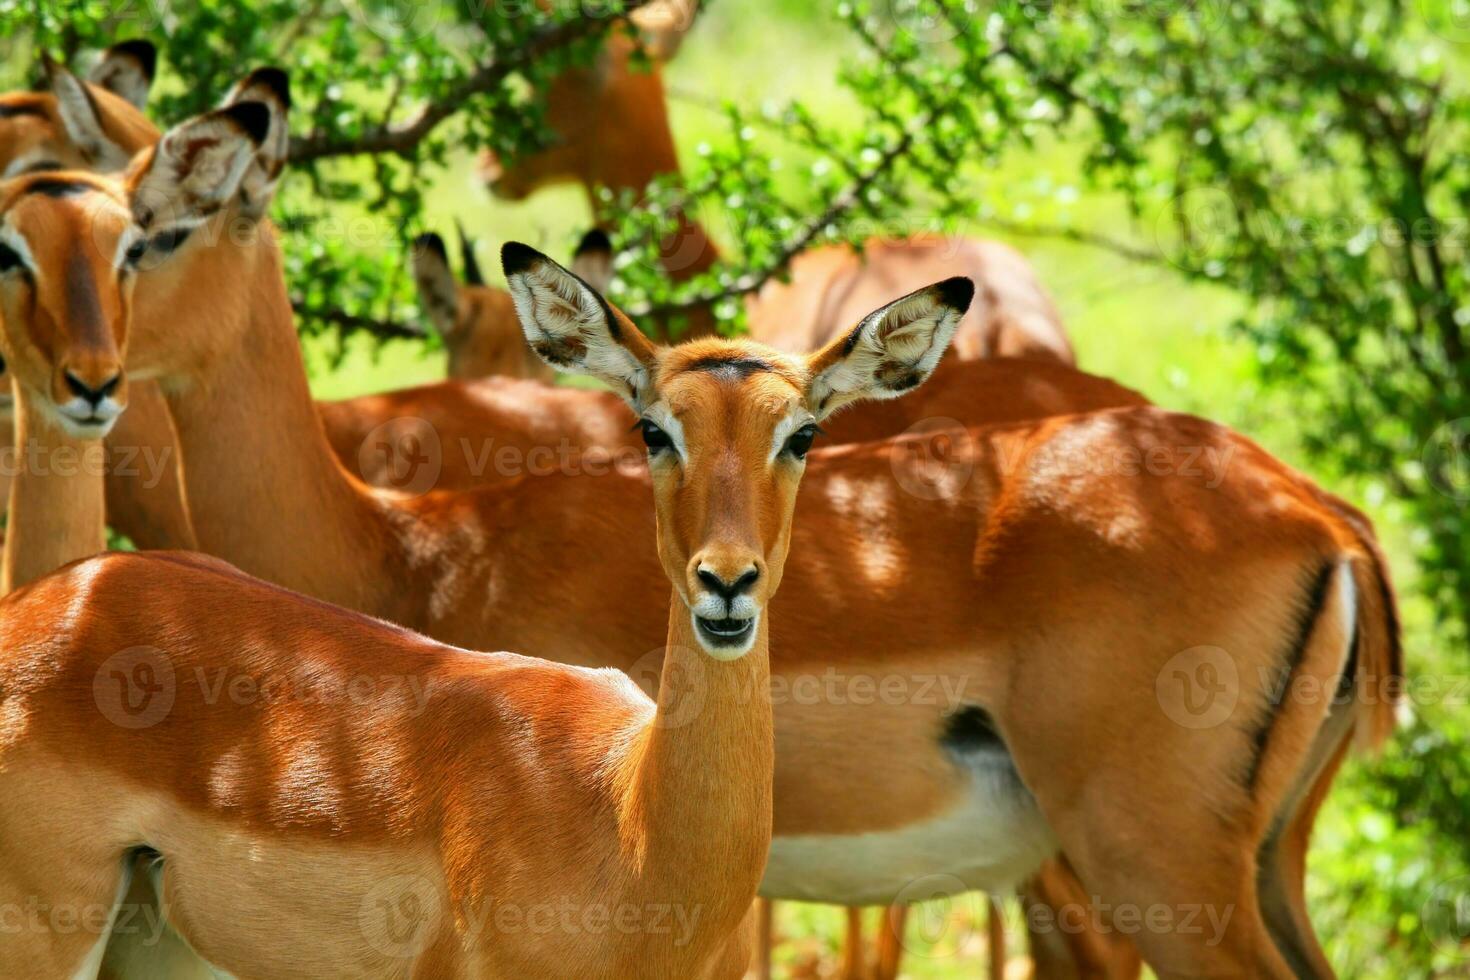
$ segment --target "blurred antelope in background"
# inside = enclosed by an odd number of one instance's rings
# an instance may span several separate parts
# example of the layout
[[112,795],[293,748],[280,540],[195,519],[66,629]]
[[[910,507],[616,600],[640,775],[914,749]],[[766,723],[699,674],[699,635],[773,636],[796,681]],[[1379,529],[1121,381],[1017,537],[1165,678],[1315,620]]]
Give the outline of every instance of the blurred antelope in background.
[[411,251],[414,275],[421,306],[436,329],[448,352],[448,378],[464,380],[495,376],[552,381],[555,374],[528,349],[524,342],[508,291],[487,286],[475,258],[474,247],[460,225],[459,236],[464,272],[463,284],[457,281],[450,267],[446,246],[438,234],[425,233],[414,240]]

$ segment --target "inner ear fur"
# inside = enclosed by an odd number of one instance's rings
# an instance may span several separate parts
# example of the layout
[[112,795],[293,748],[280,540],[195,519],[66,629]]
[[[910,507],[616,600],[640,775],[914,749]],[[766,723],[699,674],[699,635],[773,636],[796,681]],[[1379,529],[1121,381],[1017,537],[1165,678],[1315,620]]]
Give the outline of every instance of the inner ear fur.
[[123,99],[139,110],[145,108],[155,76],[157,63],[157,49],[152,43],[142,39],[134,39],[115,44],[106,50],[88,74],[88,82]]
[[513,241],[502,248],[502,262],[511,296],[528,343],[545,362],[561,370],[585,372],[601,378],[638,409],[641,404],[657,361],[657,349],[626,315],[615,308],[587,283],[540,252]]
[[270,127],[270,111],[260,102],[242,102],[195,117],[168,131],[130,176],[129,193],[135,222],[147,230],[178,224],[199,224],[221,209],[238,190],[239,184]]
[[974,297],[974,283],[966,277],[954,277],[915,291],[867,315],[855,328],[808,358],[811,381],[808,393],[809,405],[821,418],[848,403],[865,398],[882,399],[898,397],[918,386],[933,372]]
[[245,218],[254,219],[263,216],[273,200],[289,158],[289,112],[291,105],[289,77],[284,70],[274,67],[265,67],[254,70],[230,89],[222,103],[224,107],[253,102],[263,105],[269,112],[269,124],[254,159],[241,179],[238,191],[239,211]]

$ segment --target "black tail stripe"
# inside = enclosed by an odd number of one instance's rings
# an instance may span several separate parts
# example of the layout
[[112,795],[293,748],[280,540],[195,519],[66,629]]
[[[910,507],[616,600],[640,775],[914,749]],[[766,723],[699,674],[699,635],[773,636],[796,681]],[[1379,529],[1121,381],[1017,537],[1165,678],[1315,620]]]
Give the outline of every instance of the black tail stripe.
[[1325,605],[1336,562],[1329,559],[1315,572],[1303,593],[1304,601],[1299,607],[1293,641],[1285,653],[1282,665],[1266,690],[1267,700],[1266,709],[1253,733],[1251,758],[1246,769],[1245,784],[1248,791],[1254,792],[1270,734],[1290,693],[1291,688],[1316,624]]

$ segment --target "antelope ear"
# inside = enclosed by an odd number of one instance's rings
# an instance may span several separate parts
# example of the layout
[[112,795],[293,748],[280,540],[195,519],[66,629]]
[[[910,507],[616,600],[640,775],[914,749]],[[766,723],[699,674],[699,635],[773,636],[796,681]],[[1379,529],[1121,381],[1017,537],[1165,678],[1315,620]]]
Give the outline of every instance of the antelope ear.
[[918,290],[869,314],[849,333],[808,358],[811,379],[808,389],[808,404],[820,419],[842,406],[864,398],[885,399],[897,397],[919,385],[932,373],[974,296],[974,283],[966,277],[954,277]]
[[428,233],[416,237],[411,248],[413,273],[421,305],[442,337],[449,337],[457,327],[458,300],[458,287],[451,270],[444,242],[438,234]]
[[48,55],[43,55],[43,62],[57,107],[57,111],[67,137],[93,170],[102,171],[120,170],[127,166],[130,155],[107,135],[96,98],[85,83],[65,67],[56,62]]
[[229,90],[222,103],[222,108],[251,102],[263,105],[269,112],[268,126],[252,161],[239,183],[238,195],[240,215],[252,220],[262,217],[269,208],[287,164],[289,153],[289,112],[291,105],[289,75],[279,68],[265,67],[253,71]]
[[234,195],[268,132],[271,111],[260,102],[242,102],[192,118],[168,131],[154,147],[142,154],[130,173],[127,184],[133,219],[150,234],[171,228],[180,230],[197,226],[224,207]]
[[140,110],[145,108],[155,76],[157,61],[157,49],[150,41],[133,39],[110,46],[88,74],[89,82],[118,96]]
[[479,267],[475,253],[475,243],[467,234],[462,223],[456,218],[456,227],[461,249],[462,262],[464,267],[464,277],[466,285],[475,286],[483,286],[485,281]]
[[599,293],[606,293],[613,276],[613,254],[610,239],[601,229],[593,228],[584,235],[573,256],[570,267],[571,271]]
[[559,370],[585,372],[605,381],[637,410],[643,409],[656,363],[656,349],[627,316],[615,309],[584,281],[533,248],[511,241],[502,248],[501,258],[510,293],[528,343],[543,360]]

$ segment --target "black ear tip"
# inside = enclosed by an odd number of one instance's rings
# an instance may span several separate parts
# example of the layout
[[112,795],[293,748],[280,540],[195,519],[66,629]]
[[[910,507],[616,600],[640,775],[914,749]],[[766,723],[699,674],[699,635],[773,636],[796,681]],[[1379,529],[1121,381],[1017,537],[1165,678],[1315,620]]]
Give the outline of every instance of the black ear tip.
[[609,236],[600,228],[593,228],[583,236],[576,249],[574,255],[579,256],[596,252],[611,253],[612,245]]
[[973,281],[967,277],[960,276],[947,279],[938,283],[932,288],[937,292],[939,300],[945,305],[963,312],[967,311],[974,297],[975,291],[975,286]]
[[257,144],[263,143],[268,133],[271,120],[271,111],[264,103],[256,101],[246,101],[233,104],[220,111],[241,127],[253,142]]
[[291,107],[291,100],[289,76],[285,70],[277,67],[264,67],[254,70],[245,80],[244,87],[248,88],[257,85],[263,86],[271,92],[287,110]]
[[507,277],[526,271],[538,261],[545,259],[543,254],[527,245],[514,241],[503,244],[501,251],[501,258],[503,270]]
[[138,63],[146,79],[151,83],[154,79],[156,73],[158,54],[156,46],[150,41],[141,38],[128,40],[112,45],[108,50],[108,54],[121,54],[134,58]]
[[443,262],[447,265],[448,261],[446,246],[441,236],[433,232],[419,234],[413,241],[412,245],[415,250],[431,251]]

